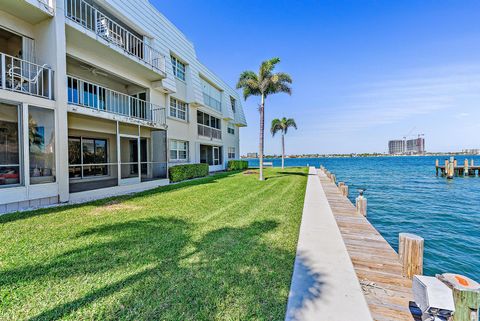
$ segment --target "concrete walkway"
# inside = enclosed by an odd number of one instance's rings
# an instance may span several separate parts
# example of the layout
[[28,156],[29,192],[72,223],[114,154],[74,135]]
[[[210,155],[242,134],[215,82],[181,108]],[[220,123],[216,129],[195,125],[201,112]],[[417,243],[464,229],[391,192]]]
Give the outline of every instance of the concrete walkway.
[[310,167],[298,244],[290,292],[287,306],[286,321],[296,320],[354,321],[371,321],[372,319],[369,309],[338,227],[315,168]]

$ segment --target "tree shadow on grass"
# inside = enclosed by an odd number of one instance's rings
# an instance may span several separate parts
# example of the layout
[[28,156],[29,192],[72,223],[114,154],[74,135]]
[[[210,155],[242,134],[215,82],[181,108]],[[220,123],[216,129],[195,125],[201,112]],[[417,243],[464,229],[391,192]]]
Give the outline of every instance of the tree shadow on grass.
[[[295,254],[275,246],[266,236],[277,228],[278,223],[271,221],[254,222],[244,227],[223,227],[211,231],[193,240],[194,226],[182,220],[170,219],[149,219],[101,226],[78,234],[78,239],[95,238],[94,246],[85,246],[56,257],[47,263],[6,271],[0,274],[0,284],[18,290],[18,285],[34,281],[49,280],[53,298],[62,297],[54,285],[69,282],[74,293],[77,286],[86,286],[80,283],[96,282],[95,289],[76,299],[64,302],[58,299],[53,308],[40,312],[29,320],[54,320],[68,317],[73,319],[132,320],[222,320],[226,319],[261,320],[279,320],[284,318]],[[320,297],[322,286],[321,275],[313,274],[312,285],[316,290],[313,296]],[[43,305],[29,298],[28,308]],[[85,276],[72,282],[68,277]]]
[[0,224],[3,224],[46,214],[54,214],[77,208],[80,208],[88,206],[100,206],[108,204],[113,201],[120,202],[131,200],[149,195],[153,195],[170,192],[190,186],[198,186],[208,184],[217,183],[219,179],[224,179],[239,172],[222,172],[207,177],[194,179],[183,182],[176,183],[137,193],[119,196],[110,197],[94,201],[77,204],[65,204],[57,206],[28,211],[16,212],[0,215]]

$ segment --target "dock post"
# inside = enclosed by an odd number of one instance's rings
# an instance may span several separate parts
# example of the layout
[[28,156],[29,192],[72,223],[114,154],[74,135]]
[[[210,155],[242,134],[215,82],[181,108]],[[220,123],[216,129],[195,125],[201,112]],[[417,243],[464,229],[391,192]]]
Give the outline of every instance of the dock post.
[[468,176],[469,174],[469,163],[468,159],[465,159],[464,162],[464,176]]
[[436,172],[436,176],[438,176],[439,162],[438,158],[437,160],[436,158],[435,164]]
[[448,162],[448,168],[446,168],[446,177],[450,179],[454,177],[455,173],[455,165],[456,161],[452,161]]
[[341,186],[341,191],[342,195],[348,198],[349,188],[348,190],[348,185],[345,185],[345,184]]
[[412,279],[414,275],[423,275],[423,263],[424,241],[422,237],[409,233],[399,233],[399,259],[403,269],[403,276]]
[[338,182],[338,187],[340,191],[342,189],[340,188],[346,184],[343,182]]
[[445,161],[443,173],[442,174],[446,176],[448,171],[449,164],[449,160],[447,158]]
[[478,320],[479,315],[480,295],[480,284],[477,282],[465,276],[451,273],[445,273],[441,275],[437,275],[437,278],[443,282],[452,289],[455,306],[455,312],[453,316],[453,321],[467,321]]
[[366,217],[367,215],[367,200],[363,195],[363,191],[360,191],[359,195],[356,199],[356,210],[357,214],[360,214]]

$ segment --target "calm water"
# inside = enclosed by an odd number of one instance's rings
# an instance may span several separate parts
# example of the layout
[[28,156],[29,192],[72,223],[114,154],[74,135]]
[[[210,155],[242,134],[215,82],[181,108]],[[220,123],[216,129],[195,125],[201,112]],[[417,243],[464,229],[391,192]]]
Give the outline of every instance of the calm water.
[[[359,188],[367,188],[365,194],[368,199],[368,219],[396,250],[398,249],[398,233],[409,232],[422,236],[425,240],[424,274],[429,275],[447,272],[461,273],[480,282],[480,177],[457,177],[452,180],[448,180],[442,177],[436,177],[434,164],[437,157],[373,157],[371,158],[326,158],[304,159],[286,159],[286,166],[324,166],[337,176],[337,181],[345,181],[349,186],[350,198],[353,202]],[[250,166],[258,166],[258,160],[249,160]],[[480,157],[467,157],[475,160],[475,164],[480,164]],[[463,164],[465,156],[458,156],[458,163]],[[276,159],[273,166],[281,166],[281,161]],[[440,164],[444,162],[445,157],[440,157]]]

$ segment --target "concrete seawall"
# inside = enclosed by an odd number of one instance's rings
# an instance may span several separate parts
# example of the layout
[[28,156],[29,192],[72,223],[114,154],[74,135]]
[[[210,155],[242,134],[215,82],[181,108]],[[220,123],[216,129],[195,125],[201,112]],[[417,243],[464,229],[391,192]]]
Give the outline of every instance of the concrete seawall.
[[368,321],[372,320],[371,314],[345,245],[326,196],[314,167],[310,167],[296,256],[289,297],[287,307],[286,320],[290,321],[297,320],[314,321],[312,320],[341,321],[353,320],[358,321]]

